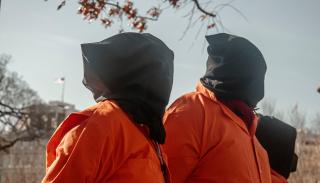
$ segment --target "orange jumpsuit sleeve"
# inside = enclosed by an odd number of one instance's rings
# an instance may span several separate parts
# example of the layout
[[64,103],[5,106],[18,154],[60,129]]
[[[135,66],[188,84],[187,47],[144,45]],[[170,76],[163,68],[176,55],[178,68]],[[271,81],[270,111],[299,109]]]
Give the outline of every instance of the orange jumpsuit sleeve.
[[164,146],[164,149],[167,154],[168,158],[168,165],[172,180],[173,183],[178,183],[185,182],[190,174],[191,175],[194,169],[200,158],[200,151],[201,135],[198,133],[201,133],[202,129],[200,120],[204,120],[202,116],[203,112],[201,104],[197,103],[188,103],[188,101],[179,100],[174,103],[171,108],[166,113],[164,118],[167,137],[166,138],[166,142]]
[[277,173],[273,170],[271,170],[271,175],[272,183],[288,183],[288,182],[284,177]]
[[[111,159],[112,145],[112,129],[108,129],[108,133],[106,133],[106,128],[101,121],[105,121],[109,119],[105,119],[99,115],[89,117],[86,121],[85,121],[69,130],[64,136],[55,150],[55,157],[51,161],[50,166],[47,165],[47,171],[42,183],[85,183],[96,182],[98,172],[100,165],[101,159]],[[111,176],[114,171],[111,163],[107,165],[103,165],[106,177]],[[54,136],[53,136],[53,138],[59,138]]]

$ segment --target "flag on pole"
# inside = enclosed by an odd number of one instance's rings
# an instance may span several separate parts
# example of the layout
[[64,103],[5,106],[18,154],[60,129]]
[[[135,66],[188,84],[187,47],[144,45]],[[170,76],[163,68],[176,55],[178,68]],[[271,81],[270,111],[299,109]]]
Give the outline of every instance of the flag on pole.
[[59,78],[53,82],[56,84],[64,84],[65,81],[65,77],[61,77]]

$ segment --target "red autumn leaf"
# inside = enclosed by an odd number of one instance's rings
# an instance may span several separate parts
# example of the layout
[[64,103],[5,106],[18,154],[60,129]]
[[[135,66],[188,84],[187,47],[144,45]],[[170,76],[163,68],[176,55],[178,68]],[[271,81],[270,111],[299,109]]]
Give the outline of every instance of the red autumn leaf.
[[179,1],[181,0],[169,0],[170,3],[174,8],[178,8],[179,6]]
[[112,20],[105,18],[101,19],[102,24],[106,27],[106,28],[111,26],[113,22]]
[[115,16],[120,14],[120,9],[116,7],[117,8],[111,8],[108,13],[109,16]]
[[138,30],[140,32],[144,32],[142,31],[146,30],[147,26],[146,28],[146,20],[143,18],[136,18],[138,19],[134,19],[136,20],[132,22],[133,28]]
[[134,4],[130,1],[127,1],[123,7],[122,9],[125,13],[129,14],[132,9],[133,5]]
[[209,25],[208,24],[207,29],[211,29],[215,27],[215,23],[213,23]]
[[148,14],[153,17],[159,17],[159,16],[161,12],[161,10],[159,8],[155,7],[152,8],[147,11],[147,15]]
[[137,10],[136,9],[132,9],[128,12],[130,13],[127,13],[128,20],[129,19],[135,18],[137,14]]

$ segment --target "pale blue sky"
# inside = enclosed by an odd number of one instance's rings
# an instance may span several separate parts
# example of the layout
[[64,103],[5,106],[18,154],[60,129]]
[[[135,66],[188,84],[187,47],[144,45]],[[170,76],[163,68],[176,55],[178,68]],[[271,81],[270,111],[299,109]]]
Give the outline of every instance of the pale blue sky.
[[[19,73],[38,93],[46,101],[59,99],[61,88],[53,83],[54,79],[62,76],[66,76],[66,89],[65,100],[76,105],[79,110],[94,103],[90,93],[81,85],[82,73],[82,61],[80,49],[80,44],[86,42],[99,41],[117,32],[117,26],[111,29],[105,29],[98,23],[88,23],[82,20],[81,16],[76,14],[77,4],[71,1],[60,11],[56,11],[56,7],[59,1],[51,0],[47,2],[40,0],[2,0],[2,8],[0,14],[0,52],[13,55],[13,61],[10,65],[10,69]],[[319,21],[320,15],[320,1],[316,0],[279,0],[237,0],[232,3],[247,17],[248,21],[244,20],[241,16],[231,9],[224,9],[220,14],[224,24],[232,34],[244,36],[258,46],[264,55],[268,65],[266,80],[266,99],[276,100],[277,106],[285,110],[296,103],[300,104],[304,111],[310,114],[320,110],[320,95],[316,93],[316,89],[320,84],[320,64],[319,60],[320,44],[320,25]],[[163,40],[175,53],[175,77],[171,101],[186,92],[194,90],[196,82],[204,74],[207,54],[203,48],[205,31],[203,30],[198,38],[194,37],[198,27],[191,30],[181,42],[179,40],[188,21],[182,18],[183,14],[172,10],[168,10],[162,14],[158,22],[150,22],[148,31]],[[147,5],[157,0],[140,0],[146,10]]]

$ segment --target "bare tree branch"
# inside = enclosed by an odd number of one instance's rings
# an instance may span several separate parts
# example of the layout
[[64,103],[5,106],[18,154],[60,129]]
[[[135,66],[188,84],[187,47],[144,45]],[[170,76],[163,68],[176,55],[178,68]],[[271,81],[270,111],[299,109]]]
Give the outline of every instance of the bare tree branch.
[[185,29],[182,35],[179,40],[182,40],[184,38],[188,31],[191,27],[192,22],[194,15],[195,10],[195,6],[193,6],[193,7],[190,12],[191,13],[187,13],[189,14],[185,16],[188,16],[189,15],[187,27]]
[[[0,124],[0,151],[5,150],[13,146],[16,142],[21,141],[30,141],[51,134],[48,132],[52,129],[46,128],[46,121],[42,119],[42,116],[46,114],[47,110],[45,105],[38,103],[41,101],[35,91],[30,88],[25,81],[24,81],[15,73],[7,70],[7,65],[11,58],[10,56],[6,55],[0,55]],[[36,111],[32,111],[33,107],[34,109],[40,108]]]
[[220,4],[215,7],[217,13],[219,12],[226,7],[229,7],[230,8],[240,15],[244,20],[248,22],[248,18],[237,8],[231,4],[233,1],[233,0],[227,3],[221,4]]
[[214,18],[215,17],[217,16],[213,13],[207,11],[202,8],[198,0],[192,0],[195,4],[196,6],[199,10],[200,11],[204,14]]
[[[153,21],[157,21],[158,19],[158,17],[153,18],[155,17],[150,17],[138,15],[135,17],[140,18],[141,18]],[[118,8],[118,9],[122,9],[122,7],[118,4],[120,3],[114,3],[106,2],[106,5],[112,6]]]
[[299,105],[297,104],[292,107],[292,108],[289,112],[289,116],[290,122],[292,125],[298,129],[304,129],[306,126],[306,116],[305,112],[301,111]]
[[[205,7],[212,3],[212,1],[201,2],[198,0],[164,0],[160,1],[160,5],[156,6],[153,5],[144,15],[138,12],[138,8],[134,7],[134,0],[128,0],[124,1],[116,0],[112,1],[104,0],[78,0],[79,5],[78,14],[84,15],[84,19],[89,21],[100,20],[102,24],[107,28],[112,26],[116,19],[120,20],[120,32],[123,30],[122,23],[123,20],[127,21],[131,25],[132,29],[142,32],[146,30],[148,21],[157,21],[162,11],[163,11],[170,7],[176,9],[176,10],[183,9],[191,4],[195,5],[195,8],[191,14],[200,13],[203,17],[207,17],[206,19],[212,18],[212,19],[216,17],[214,10],[210,11]],[[66,5],[67,0],[63,0],[58,4],[57,10],[59,10]],[[207,25],[207,29],[214,28],[215,24]],[[169,5],[165,8],[161,8],[159,7],[164,4]],[[121,18],[125,17],[126,19]]]

